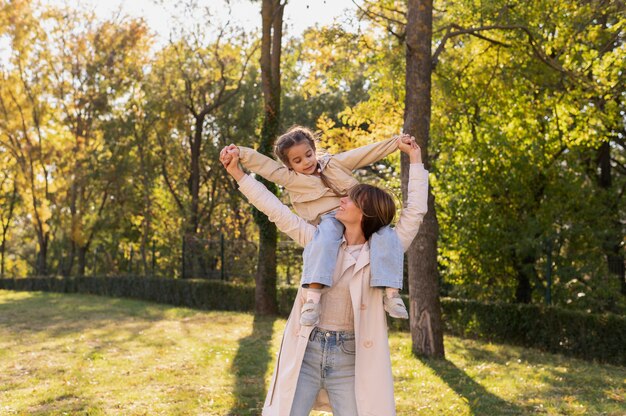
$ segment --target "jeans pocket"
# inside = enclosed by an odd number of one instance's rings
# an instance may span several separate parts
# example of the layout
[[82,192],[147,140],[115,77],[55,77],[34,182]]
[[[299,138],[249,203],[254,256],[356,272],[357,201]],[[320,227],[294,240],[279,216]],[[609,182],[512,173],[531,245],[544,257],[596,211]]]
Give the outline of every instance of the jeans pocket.
[[352,340],[343,340],[339,346],[341,351],[346,354],[351,355],[355,355],[356,351],[356,344],[354,339],[350,339]]

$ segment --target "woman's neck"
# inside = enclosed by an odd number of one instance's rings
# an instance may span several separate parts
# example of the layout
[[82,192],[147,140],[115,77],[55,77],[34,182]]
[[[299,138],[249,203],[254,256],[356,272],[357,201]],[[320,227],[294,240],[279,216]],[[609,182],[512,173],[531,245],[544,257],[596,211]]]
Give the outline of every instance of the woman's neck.
[[348,245],[354,245],[365,244],[366,240],[362,230],[360,224],[353,226],[347,226],[344,232],[344,236]]

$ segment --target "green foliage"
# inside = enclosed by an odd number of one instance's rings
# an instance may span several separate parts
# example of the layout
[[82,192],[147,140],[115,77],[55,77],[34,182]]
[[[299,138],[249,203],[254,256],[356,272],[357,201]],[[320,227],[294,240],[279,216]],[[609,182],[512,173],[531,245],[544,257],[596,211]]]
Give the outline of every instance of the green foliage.
[[[367,99],[369,80],[362,64],[363,56],[360,50],[353,45],[359,39],[344,32],[340,27],[309,28],[305,31],[302,38],[292,38],[287,40],[284,49],[281,68],[282,74],[282,96],[281,104],[282,124],[286,127],[296,124],[314,128],[318,125],[318,119],[324,115],[339,123],[339,113],[345,109]],[[337,149],[327,149],[333,152]],[[354,147],[353,143],[347,147]]]
[[[623,226],[615,226],[616,217],[624,218],[624,212],[618,208],[624,179],[618,166],[613,167],[614,187],[606,190],[599,189],[594,163],[596,149],[620,133],[623,117],[614,110],[624,105],[615,88],[621,77],[614,73],[615,66],[623,68],[623,44],[615,41],[625,18],[617,2],[579,3],[542,2],[538,4],[492,2],[480,5],[456,3],[440,16],[439,24],[451,31],[464,27],[484,27],[500,25],[501,29],[480,32],[481,38],[466,35],[453,38],[441,55],[434,80],[433,142],[438,161],[434,164],[436,194],[442,237],[440,262],[447,282],[454,285],[451,295],[485,299],[495,296],[504,300],[512,300],[520,277],[527,277],[534,289],[534,301],[541,301],[550,267],[555,288],[553,301],[560,305],[572,304],[581,292],[590,310],[622,312],[619,302],[610,300],[620,296],[608,273],[606,262],[606,241],[617,241],[610,235],[613,231],[623,238]],[[617,140],[612,145],[614,158],[622,157],[624,149]],[[575,291],[576,282],[584,282],[583,292]],[[547,265],[548,251],[552,257],[552,264]],[[620,64],[615,59],[615,54],[622,56]]]

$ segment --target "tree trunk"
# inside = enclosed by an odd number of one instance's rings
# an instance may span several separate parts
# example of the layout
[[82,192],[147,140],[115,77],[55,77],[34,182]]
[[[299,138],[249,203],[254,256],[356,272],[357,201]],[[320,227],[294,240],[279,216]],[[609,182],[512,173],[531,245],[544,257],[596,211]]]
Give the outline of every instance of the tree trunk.
[[183,278],[196,278],[201,276],[202,272],[199,267],[198,254],[199,252],[197,234],[199,226],[199,200],[200,178],[200,160],[202,132],[204,116],[196,116],[194,132],[191,138],[190,155],[191,162],[188,183],[188,189],[191,202],[189,206],[188,217],[184,229],[184,233],[186,244],[186,248],[183,261],[185,262]]
[[14,209],[16,204],[18,192],[17,184],[14,180],[14,184],[11,198],[11,202],[9,208],[9,212],[7,218],[6,224],[2,223],[2,241],[0,247],[0,278],[5,278],[5,263],[6,243],[7,239],[6,238],[11,222],[13,215]]
[[[279,130],[280,116],[280,96],[281,92],[280,75],[280,62],[284,5],[278,0],[263,0],[262,7],[262,40],[260,61],[264,102],[264,117],[258,152],[271,156],[273,144]],[[276,295],[276,259],[277,233],[276,226],[268,220],[264,214],[254,209],[254,219],[259,228],[259,252],[257,265],[255,295],[255,314],[274,314],[278,311]],[[260,181],[274,193],[278,192],[275,184],[262,180]]]
[[152,196],[151,198],[152,183],[150,177],[150,173],[148,170],[148,157],[144,143],[147,139],[147,135],[142,131],[142,135],[135,133],[135,136],[139,151],[141,175],[142,176],[143,194],[143,210],[142,233],[140,250],[141,254],[141,259],[144,275],[154,277],[153,272],[154,270],[149,269],[147,255],[149,240],[152,233]]
[[85,247],[79,247],[78,252],[78,265],[77,275],[81,277],[85,276],[86,262],[86,258],[88,251],[88,246],[83,246]]
[[[609,273],[615,274],[620,282],[620,293],[626,296],[626,271],[624,266],[625,262],[621,241],[623,241],[623,237],[622,226],[619,217],[619,210],[617,205],[612,201],[606,201],[610,206],[613,226],[610,231],[604,244],[604,249],[607,260]],[[610,142],[606,141],[601,144],[598,150],[597,159],[599,170],[598,183],[600,188],[608,191],[612,187],[611,152]]]
[[195,124],[195,129],[191,145],[191,169],[189,181],[189,190],[191,199],[189,231],[195,236],[199,227],[199,200],[200,178],[200,163],[202,136],[204,117],[197,117]]
[[38,230],[38,243],[39,243],[37,255],[36,267],[35,274],[38,276],[47,276],[47,259],[48,239],[48,235]]
[[[434,197],[429,188],[428,201],[428,211],[421,226],[420,231],[407,252],[410,302],[410,323],[413,352],[418,355],[438,357],[444,357],[443,329],[439,296],[439,277],[437,267],[437,250],[438,224],[435,210]],[[416,137],[417,142],[421,149],[425,168],[429,168],[428,150],[431,109],[431,84],[432,62],[431,52],[432,32],[432,0],[408,0],[408,20],[406,28],[406,70],[404,131]],[[406,201],[408,179],[408,158],[402,154],[402,186]]]
[[516,303],[530,304],[532,300],[532,291],[531,280],[537,280],[538,276],[535,267],[537,259],[534,255],[528,255],[523,258],[521,264],[516,261],[517,279],[517,285],[515,295],[515,299]]
[[[610,221],[612,226],[604,244],[604,250],[606,254],[608,270],[617,276],[620,282],[620,293],[626,297],[626,271],[623,245],[624,237],[624,229],[619,212],[619,196],[616,204],[614,200],[606,201],[609,205],[610,211]],[[600,172],[599,171],[598,183],[601,188],[608,191],[613,185],[613,175],[611,163],[611,144],[610,138],[602,143],[597,151],[597,161]],[[615,42],[600,51],[600,57],[607,53],[612,52],[619,44]],[[603,97],[595,100],[599,109],[604,112],[607,100]],[[606,31],[608,27],[607,22],[607,14],[602,13],[598,20]],[[619,123],[614,126],[615,130],[623,129],[623,124]]]
[[5,277],[5,259],[6,243],[6,239],[4,235],[3,238],[1,245],[0,243],[0,279]]

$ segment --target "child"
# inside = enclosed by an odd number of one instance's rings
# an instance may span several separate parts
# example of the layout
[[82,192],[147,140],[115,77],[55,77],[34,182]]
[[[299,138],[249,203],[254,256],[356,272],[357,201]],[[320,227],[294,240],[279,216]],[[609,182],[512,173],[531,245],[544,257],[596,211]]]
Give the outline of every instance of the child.
[[[302,285],[307,289],[307,301],[301,310],[300,323],[305,326],[316,325],[319,321],[320,301],[323,287],[331,286],[338,251],[343,239],[343,225],[334,218],[334,212],[339,206],[339,200],[350,188],[359,183],[350,175],[353,170],[377,161],[398,149],[398,141],[411,142],[410,136],[404,135],[334,155],[327,154],[317,159],[314,133],[304,127],[294,126],[276,140],[274,154],[283,162],[284,166],[252,149],[233,145],[227,146],[220,152],[220,158],[228,161],[232,152],[238,153],[240,161],[245,168],[283,187],[288,191],[293,206],[299,216],[312,223],[319,223],[314,239],[305,248],[303,255],[303,266]],[[407,310],[399,294],[403,278],[403,250],[395,233],[387,226],[372,235],[369,242],[372,248],[371,253],[379,253],[383,255],[373,255],[371,261],[372,277],[370,283],[371,287],[385,287],[384,307],[391,317],[408,319]]]

